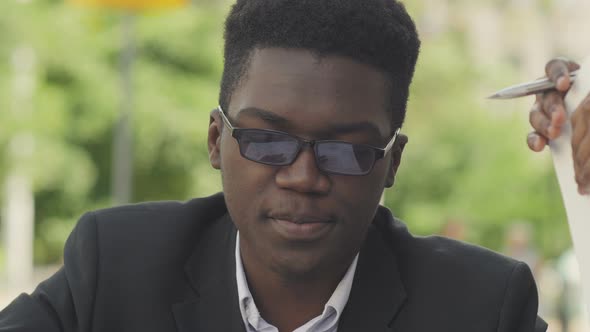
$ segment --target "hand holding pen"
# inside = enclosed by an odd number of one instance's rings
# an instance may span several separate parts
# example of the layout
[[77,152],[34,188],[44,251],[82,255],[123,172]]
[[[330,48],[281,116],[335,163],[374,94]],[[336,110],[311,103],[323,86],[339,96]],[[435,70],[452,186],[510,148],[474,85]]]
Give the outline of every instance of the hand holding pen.
[[[531,82],[501,90],[490,98],[512,98],[536,93],[536,98],[531,110],[529,119],[534,131],[528,135],[527,142],[530,149],[536,152],[542,151],[550,140],[557,138],[561,133],[561,129],[567,120],[567,113],[564,102],[564,97],[575,79],[575,71],[579,69],[579,64],[560,58],[549,61],[545,69],[547,77],[543,86],[539,87],[541,80]],[[572,116],[570,120],[573,128],[572,145],[574,165],[578,190],[582,194],[590,194],[590,98],[586,97]],[[536,87],[535,91],[524,93],[523,86]]]

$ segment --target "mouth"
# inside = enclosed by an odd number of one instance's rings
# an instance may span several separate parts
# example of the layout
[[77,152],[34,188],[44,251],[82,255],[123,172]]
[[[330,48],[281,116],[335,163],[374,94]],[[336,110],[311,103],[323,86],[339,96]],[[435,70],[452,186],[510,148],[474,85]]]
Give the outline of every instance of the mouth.
[[291,241],[298,241],[309,242],[319,239],[331,230],[335,223],[334,220],[327,218],[315,216],[278,216],[272,216],[268,218],[276,231],[284,238]]

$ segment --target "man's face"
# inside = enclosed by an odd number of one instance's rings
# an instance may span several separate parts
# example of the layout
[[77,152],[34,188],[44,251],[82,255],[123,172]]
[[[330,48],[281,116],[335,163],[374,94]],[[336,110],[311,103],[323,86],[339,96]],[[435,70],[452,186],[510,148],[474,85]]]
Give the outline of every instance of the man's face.
[[[218,114],[213,113],[209,134],[210,157],[213,167],[221,169],[224,193],[229,212],[240,233],[242,255],[246,261],[254,259],[277,273],[299,277],[316,275],[334,267],[349,263],[361,246],[374,215],[384,187],[392,184],[401,153],[399,146],[376,162],[374,169],[366,176],[352,176],[325,174],[317,168],[312,147],[304,147],[292,165],[286,166],[268,166],[245,159],[240,155],[238,143],[224,126]],[[254,52],[246,74],[232,96],[230,105],[225,111],[234,127],[278,130],[310,140],[338,140],[384,147],[393,134],[390,117],[386,110],[388,97],[385,77],[376,69],[344,57],[330,56],[319,59],[307,51],[276,48],[265,48]]]

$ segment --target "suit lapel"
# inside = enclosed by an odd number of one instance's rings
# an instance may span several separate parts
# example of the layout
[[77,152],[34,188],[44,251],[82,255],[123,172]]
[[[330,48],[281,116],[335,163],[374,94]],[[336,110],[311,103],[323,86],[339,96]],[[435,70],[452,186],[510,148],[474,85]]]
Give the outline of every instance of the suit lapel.
[[[236,229],[227,213],[204,231],[184,268],[192,290],[184,302],[175,304],[172,308],[179,332],[210,332],[245,331],[238,303],[237,288],[235,277],[235,255]],[[383,232],[391,232],[386,225],[391,223],[393,219],[387,210],[380,208],[376,224],[382,226],[379,230],[373,225],[369,230],[365,243],[361,249],[349,300],[340,319],[338,332],[379,331],[392,331],[389,327],[406,300],[406,293],[400,277],[397,262],[390,245],[384,240]]]
[[202,235],[195,249],[185,265],[185,271],[195,293],[188,296],[185,302],[173,305],[173,311],[179,332],[210,332],[245,331],[238,303],[235,273],[235,252],[236,230],[230,217],[226,214],[210,226]]
[[[377,230],[375,226],[371,226],[364,244],[360,251],[358,264],[349,299],[339,323],[338,332],[369,331],[392,331],[389,327],[406,300],[406,293],[401,279],[396,260],[391,247],[385,241],[381,233],[386,230]],[[393,220],[390,216],[389,223]]]

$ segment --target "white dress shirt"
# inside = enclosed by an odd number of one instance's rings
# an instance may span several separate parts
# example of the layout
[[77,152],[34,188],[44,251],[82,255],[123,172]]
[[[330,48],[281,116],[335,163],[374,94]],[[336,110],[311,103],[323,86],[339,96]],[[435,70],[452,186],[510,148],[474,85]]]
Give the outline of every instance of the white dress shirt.
[[[337,332],[338,323],[343,310],[348,300],[358,260],[358,254],[357,254],[347,271],[328,301],[324,307],[323,313],[294,330],[293,332]],[[236,275],[239,305],[244,324],[246,328],[247,332],[279,332],[276,327],[268,323],[261,317],[248,286],[244,270],[240,253],[239,238],[239,231],[236,237],[236,248],[235,252],[236,268]]]

